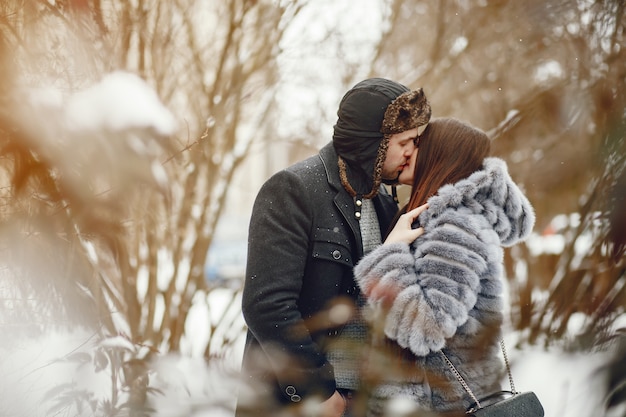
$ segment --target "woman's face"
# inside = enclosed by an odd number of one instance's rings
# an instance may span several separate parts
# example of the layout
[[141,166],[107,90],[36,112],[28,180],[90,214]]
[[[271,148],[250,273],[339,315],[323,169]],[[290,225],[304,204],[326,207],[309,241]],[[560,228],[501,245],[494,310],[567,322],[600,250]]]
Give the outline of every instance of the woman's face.
[[398,183],[406,185],[413,185],[413,178],[416,164],[417,156],[419,150],[420,149],[416,147],[413,151],[409,160],[408,165],[405,165],[398,178]]

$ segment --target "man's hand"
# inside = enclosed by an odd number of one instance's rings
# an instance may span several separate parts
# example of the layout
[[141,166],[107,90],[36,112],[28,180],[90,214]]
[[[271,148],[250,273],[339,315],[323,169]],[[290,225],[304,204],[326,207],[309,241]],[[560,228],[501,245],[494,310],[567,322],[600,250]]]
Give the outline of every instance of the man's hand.
[[320,404],[320,417],[341,417],[345,411],[346,407],[346,402],[343,396],[336,390],[333,395],[328,399]]
[[384,243],[402,243],[411,244],[416,239],[424,233],[424,229],[420,227],[416,229],[412,229],[412,225],[419,215],[428,208],[428,204],[426,203],[400,216],[395,226],[386,239]]

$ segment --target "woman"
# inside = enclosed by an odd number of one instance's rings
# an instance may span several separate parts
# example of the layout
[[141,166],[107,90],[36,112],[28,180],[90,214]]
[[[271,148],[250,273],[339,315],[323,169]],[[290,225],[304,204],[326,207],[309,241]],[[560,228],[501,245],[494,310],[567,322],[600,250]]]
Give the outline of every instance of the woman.
[[396,346],[403,359],[401,369],[406,371],[408,359],[410,371],[392,375],[388,368],[374,377],[386,379],[377,382],[370,404],[370,414],[381,414],[386,399],[407,396],[422,408],[439,412],[464,410],[473,402],[444,360],[440,351],[444,352],[464,378],[476,396],[480,397],[499,390],[504,366],[499,354],[503,313],[503,248],[519,242],[530,234],[536,217],[528,200],[509,176],[505,162],[497,158],[489,157],[490,141],[485,133],[467,124],[451,118],[433,119],[418,141],[409,166],[400,175],[400,183],[413,185],[410,199],[384,243],[364,258],[355,268],[355,276],[370,305],[379,313],[380,326],[386,340]]

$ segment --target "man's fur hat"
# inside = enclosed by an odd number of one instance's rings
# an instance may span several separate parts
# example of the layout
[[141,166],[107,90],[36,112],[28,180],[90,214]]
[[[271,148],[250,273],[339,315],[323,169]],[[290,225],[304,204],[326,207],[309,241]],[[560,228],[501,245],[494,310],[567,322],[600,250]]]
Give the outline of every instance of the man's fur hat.
[[[382,170],[386,157],[389,139],[391,135],[426,125],[431,117],[431,109],[422,88],[412,91],[404,85],[382,78],[370,78],[359,83],[346,93],[339,106],[337,123],[334,127],[333,144],[339,156],[339,168],[341,180],[344,187],[352,196],[361,196],[365,198],[372,198],[377,194],[382,180]],[[385,180],[390,184],[394,181]]]
[[406,92],[397,97],[386,109],[382,125],[381,132],[386,135],[391,135],[403,132],[417,127],[424,126],[428,123],[431,115],[430,105],[421,87],[416,90]]

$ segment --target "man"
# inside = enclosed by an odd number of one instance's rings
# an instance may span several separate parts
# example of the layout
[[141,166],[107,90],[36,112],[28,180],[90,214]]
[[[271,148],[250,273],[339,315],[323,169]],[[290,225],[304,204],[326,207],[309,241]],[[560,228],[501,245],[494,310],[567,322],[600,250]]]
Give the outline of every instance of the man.
[[[365,326],[358,316],[359,294],[353,275],[353,267],[361,257],[379,244],[398,208],[397,203],[380,183],[394,183],[414,151],[414,141],[430,119],[431,109],[422,90],[411,91],[401,84],[382,78],[371,78],[358,83],[345,94],[340,104],[332,141],[320,150],[318,154],[275,174],[261,188],[254,204],[249,230],[248,259],[242,304],[242,310],[249,329],[245,346],[242,373],[247,387],[256,390],[279,406],[312,398],[319,401],[322,416],[341,416],[345,411],[351,392],[357,388],[358,380],[354,347],[365,342]],[[258,400],[248,400],[240,393],[237,415],[258,415],[260,404]]]

